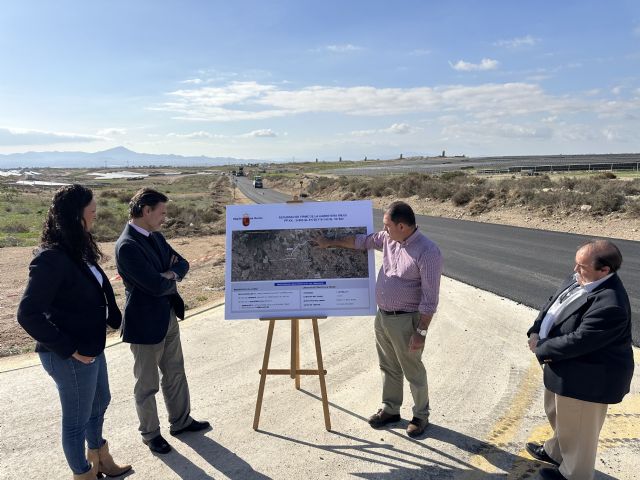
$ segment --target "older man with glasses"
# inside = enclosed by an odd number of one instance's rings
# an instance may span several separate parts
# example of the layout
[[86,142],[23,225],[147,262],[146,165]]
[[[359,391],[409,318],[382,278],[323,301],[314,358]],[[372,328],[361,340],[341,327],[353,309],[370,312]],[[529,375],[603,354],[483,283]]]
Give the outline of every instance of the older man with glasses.
[[629,391],[634,368],[631,331],[631,311],[628,295],[617,273],[622,263],[622,256],[616,245],[607,240],[593,240],[581,246],[576,252],[574,273],[555,293],[541,311],[528,333],[530,349],[544,367],[544,407],[554,435],[543,444],[527,443],[526,450],[535,458],[558,468],[544,468],[539,471],[540,478],[547,480],[591,480],[594,475],[598,439],[609,404],[619,403]]

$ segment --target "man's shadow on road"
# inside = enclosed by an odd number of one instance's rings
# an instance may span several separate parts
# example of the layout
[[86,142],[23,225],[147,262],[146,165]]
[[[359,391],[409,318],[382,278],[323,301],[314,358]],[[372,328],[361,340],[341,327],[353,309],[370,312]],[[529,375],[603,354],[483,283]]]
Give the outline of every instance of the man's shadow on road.
[[[250,464],[228,449],[205,435],[196,433],[180,436],[179,440],[191,448],[203,459],[219,472],[232,480],[271,480],[268,476],[254,470]],[[174,449],[168,455],[157,456],[181,478],[186,480],[205,479],[210,479],[214,478]]]

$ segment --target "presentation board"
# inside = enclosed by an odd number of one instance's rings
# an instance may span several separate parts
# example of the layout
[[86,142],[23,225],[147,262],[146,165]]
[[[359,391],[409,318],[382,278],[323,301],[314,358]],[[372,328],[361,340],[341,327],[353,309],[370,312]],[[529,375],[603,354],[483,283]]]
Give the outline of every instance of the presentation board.
[[369,315],[376,314],[374,252],[339,248],[320,249],[313,240],[317,236],[336,238],[373,232],[372,205],[370,201],[347,202],[314,202],[275,204],[233,205],[226,208],[225,319],[271,318],[278,317],[292,318],[307,317]]

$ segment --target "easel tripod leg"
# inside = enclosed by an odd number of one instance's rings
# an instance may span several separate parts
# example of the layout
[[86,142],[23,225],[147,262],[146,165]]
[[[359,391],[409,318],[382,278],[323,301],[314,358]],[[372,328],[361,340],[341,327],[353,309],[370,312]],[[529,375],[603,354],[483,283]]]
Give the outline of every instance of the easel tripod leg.
[[294,357],[295,377],[295,387],[298,391],[300,388],[300,374],[298,373],[300,369],[300,327],[299,320],[296,319],[294,322],[295,324],[295,350],[294,348],[295,353]]
[[331,431],[331,426],[327,393],[324,370],[319,334],[318,323],[316,318],[313,318],[312,321],[317,361],[319,379],[321,392],[326,431]]
[[262,367],[257,400],[255,412],[254,416],[253,429],[256,430],[258,429],[260,414],[264,391],[266,380],[268,366],[273,334],[275,324],[275,320],[270,320],[269,325]]

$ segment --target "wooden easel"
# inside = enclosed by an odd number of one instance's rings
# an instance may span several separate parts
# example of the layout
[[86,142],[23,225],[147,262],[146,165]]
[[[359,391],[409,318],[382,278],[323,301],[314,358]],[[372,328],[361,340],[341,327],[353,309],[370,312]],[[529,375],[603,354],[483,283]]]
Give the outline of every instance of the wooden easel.
[[[329,412],[325,378],[326,370],[324,370],[320,343],[318,324],[317,320],[324,317],[311,317],[299,318],[275,317],[273,318],[262,318],[259,320],[269,320],[269,324],[262,368],[259,372],[261,376],[260,381],[253,425],[254,430],[258,429],[260,414],[267,375],[288,375],[295,380],[295,389],[300,390],[300,375],[318,375],[320,383],[325,425],[327,431],[331,431],[331,426]],[[291,321],[291,362],[290,369],[268,369],[269,360],[274,328],[276,320],[286,320]],[[304,369],[300,369],[299,322],[302,319],[311,319],[313,328],[317,365],[317,370]],[[285,202],[290,204],[297,203],[304,203],[299,199],[298,195],[294,195],[292,200]]]
[[[325,317],[317,317],[315,318],[301,318],[311,320],[314,334],[315,347],[317,363],[317,370],[309,369],[300,369],[299,323],[300,318],[263,318],[260,320],[269,320],[269,324],[262,368],[259,372],[261,376],[260,381],[256,406],[253,425],[254,430],[258,429],[260,414],[267,375],[288,375],[295,380],[295,388],[300,390],[300,375],[318,375],[320,384],[325,425],[327,431],[331,430],[328,401],[326,387],[325,376],[327,372],[324,370],[320,342],[317,318],[327,318]],[[273,332],[276,320],[287,320],[291,321],[291,364],[289,369],[269,369],[268,366],[273,335]]]

